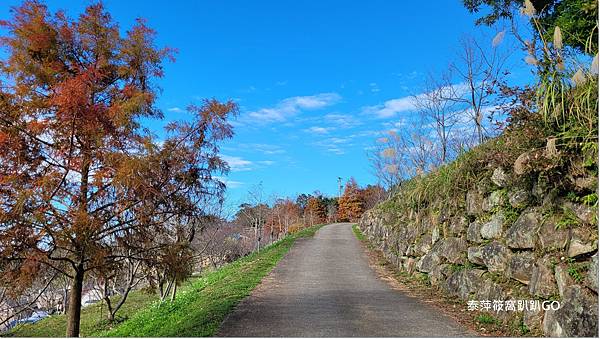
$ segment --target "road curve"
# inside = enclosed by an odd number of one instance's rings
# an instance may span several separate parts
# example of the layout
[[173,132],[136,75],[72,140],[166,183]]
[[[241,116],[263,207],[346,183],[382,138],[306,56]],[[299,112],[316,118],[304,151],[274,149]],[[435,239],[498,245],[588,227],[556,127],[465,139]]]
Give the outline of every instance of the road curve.
[[386,283],[379,279],[369,266],[367,257],[352,231],[349,222],[323,226],[313,238],[299,239],[276,267],[257,287],[250,296],[243,300],[221,325],[216,336],[253,337],[451,337],[473,335],[455,321],[436,310],[419,302],[415,299],[390,288]]

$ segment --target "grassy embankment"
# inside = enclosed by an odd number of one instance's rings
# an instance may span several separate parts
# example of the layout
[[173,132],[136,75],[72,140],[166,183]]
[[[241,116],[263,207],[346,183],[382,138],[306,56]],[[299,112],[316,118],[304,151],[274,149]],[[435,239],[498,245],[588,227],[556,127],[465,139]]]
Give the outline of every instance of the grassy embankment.
[[[113,326],[103,321],[102,314],[106,316],[106,309],[100,304],[90,306],[82,309],[81,336],[133,336],[137,337],[150,336],[213,336],[224,318],[236,304],[249,294],[272,269],[291,247],[296,239],[313,236],[322,225],[317,225],[297,232],[264,249],[197,278],[190,279],[182,286],[181,291],[174,302],[159,303],[155,295],[138,291],[132,292],[117,316],[124,320]],[[30,337],[59,337],[64,336],[66,325],[66,316],[57,314],[34,324],[21,325],[8,334],[9,336]]]
[[358,240],[363,241],[367,240],[366,239],[365,235],[362,232],[358,226],[358,224],[354,224],[352,227],[353,232]]

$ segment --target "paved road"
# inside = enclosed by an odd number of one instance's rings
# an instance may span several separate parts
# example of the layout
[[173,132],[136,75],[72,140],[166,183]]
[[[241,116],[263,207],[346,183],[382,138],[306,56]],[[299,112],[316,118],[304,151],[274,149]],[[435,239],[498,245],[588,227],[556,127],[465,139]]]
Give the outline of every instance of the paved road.
[[313,238],[299,240],[277,266],[262,282],[224,321],[217,336],[250,337],[379,337],[468,336],[473,335],[450,318],[410,297],[390,288],[386,283],[379,279],[369,266],[367,257],[351,229],[351,224],[341,223],[324,226]]

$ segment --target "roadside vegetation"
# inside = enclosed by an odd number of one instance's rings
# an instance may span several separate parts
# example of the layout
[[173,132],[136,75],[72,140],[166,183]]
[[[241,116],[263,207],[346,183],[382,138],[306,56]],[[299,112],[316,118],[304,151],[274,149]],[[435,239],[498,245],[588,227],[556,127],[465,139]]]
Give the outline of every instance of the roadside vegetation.
[[358,240],[362,241],[361,242],[366,240],[366,238],[356,223],[352,227],[353,232]]
[[[246,257],[237,260],[214,271],[208,272],[199,277],[189,279],[182,287],[180,292],[173,302],[160,302],[157,296],[140,291],[133,292],[121,310],[119,319],[112,324],[102,320],[101,313],[102,304],[94,305],[83,309],[81,332],[82,336],[102,337],[113,336],[119,337],[182,336],[192,337],[203,336],[214,336],[221,322],[237,303],[249,294],[265,275],[267,275],[291,247],[297,238],[312,237],[322,225],[315,225],[292,234],[271,245]],[[67,318],[63,315],[56,315],[43,320],[35,324],[22,325],[10,332],[7,336],[30,337],[63,337]]]
[[[522,186],[537,185],[591,206],[597,205],[597,186],[594,182],[568,181],[564,177],[598,177],[598,53],[597,0],[493,1],[479,1],[463,0],[465,7],[473,13],[489,13],[477,20],[477,24],[488,25],[496,24],[507,27],[487,42],[468,38],[460,44],[459,57],[449,62],[450,66],[443,72],[434,73],[424,80],[424,94],[414,94],[415,118],[408,130],[391,130],[376,142],[371,158],[372,168],[391,193],[393,197],[380,206],[385,209],[396,208],[431,209],[449,214],[466,203],[463,198],[468,189],[490,175],[496,167],[513,168],[523,179]],[[510,85],[507,75],[515,70],[506,67],[506,53],[520,53],[524,56],[521,67],[535,75],[530,85]],[[511,50],[515,44],[520,51]]]

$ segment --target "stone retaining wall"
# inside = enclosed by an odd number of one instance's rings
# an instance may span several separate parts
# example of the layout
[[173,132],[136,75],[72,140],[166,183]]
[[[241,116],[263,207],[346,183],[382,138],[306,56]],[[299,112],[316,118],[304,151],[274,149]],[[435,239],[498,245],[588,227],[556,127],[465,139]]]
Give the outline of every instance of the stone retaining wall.
[[535,186],[528,188],[518,187],[510,182],[511,173],[498,167],[487,180],[492,185],[479,185],[466,193],[464,207],[450,215],[443,210],[400,210],[381,206],[366,212],[358,225],[371,242],[383,251],[387,259],[401,270],[414,274],[426,274],[431,284],[465,301],[472,300],[519,300],[560,301],[561,306],[559,310],[511,312],[498,312],[493,314],[502,321],[522,323],[532,330],[536,329],[548,336],[598,336],[598,233],[596,209],[544,191]]

